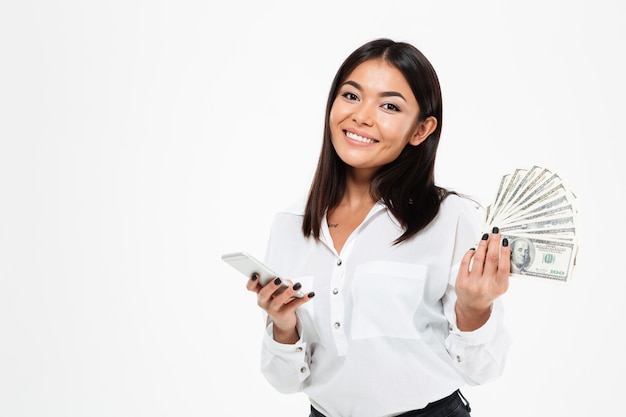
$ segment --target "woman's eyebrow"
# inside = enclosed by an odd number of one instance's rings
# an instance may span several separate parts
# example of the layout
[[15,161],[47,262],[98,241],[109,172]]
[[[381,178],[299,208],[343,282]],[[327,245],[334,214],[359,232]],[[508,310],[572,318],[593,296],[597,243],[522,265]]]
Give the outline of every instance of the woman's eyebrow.
[[347,84],[352,86],[359,90],[362,90],[362,87],[357,82],[349,80],[345,81],[344,84],[345,85]]
[[379,93],[379,96],[382,97],[399,97],[405,101],[406,103],[406,100],[402,94],[398,92],[392,91],[388,91],[390,92],[385,92]]
[[[399,97],[406,102],[406,100],[404,96],[400,93],[395,91],[388,91],[386,92],[382,92],[377,95],[380,97]],[[360,84],[356,82],[351,80],[346,80],[348,81],[345,81],[344,85],[348,84],[361,91],[363,90]]]

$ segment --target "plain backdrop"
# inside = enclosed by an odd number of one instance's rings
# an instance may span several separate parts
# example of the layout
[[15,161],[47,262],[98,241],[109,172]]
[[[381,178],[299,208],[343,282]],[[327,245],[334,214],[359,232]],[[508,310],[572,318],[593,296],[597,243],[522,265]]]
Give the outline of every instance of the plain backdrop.
[[307,416],[308,404],[303,394],[285,395],[275,392],[259,372],[262,316],[242,277],[220,260],[220,254],[244,249],[262,258],[273,214],[306,192],[318,157],[327,92],[337,67],[353,49],[376,37],[412,42],[431,60],[440,77],[444,98],[443,134],[436,169],[437,182],[490,204],[502,174],[539,164],[561,174],[580,198],[580,248],[573,278],[567,283],[533,279],[514,279],[505,297],[506,320],[515,341],[503,377],[484,386],[463,388],[477,417],[608,415],[619,407],[626,376],[622,331],[625,314],[623,164],[626,28],[626,3],[619,0],[443,1],[234,1],[164,0],[62,1],[26,0],[0,3],[0,415],[84,417]]

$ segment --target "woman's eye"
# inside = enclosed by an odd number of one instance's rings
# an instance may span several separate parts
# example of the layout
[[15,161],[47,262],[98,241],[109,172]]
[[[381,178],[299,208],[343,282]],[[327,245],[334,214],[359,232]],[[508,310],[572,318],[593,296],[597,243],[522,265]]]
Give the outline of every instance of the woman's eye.
[[346,92],[342,94],[343,97],[349,100],[358,100],[358,98],[355,94],[348,92]]
[[387,103],[382,106],[385,110],[395,111],[397,112],[401,110],[395,105],[390,103]]

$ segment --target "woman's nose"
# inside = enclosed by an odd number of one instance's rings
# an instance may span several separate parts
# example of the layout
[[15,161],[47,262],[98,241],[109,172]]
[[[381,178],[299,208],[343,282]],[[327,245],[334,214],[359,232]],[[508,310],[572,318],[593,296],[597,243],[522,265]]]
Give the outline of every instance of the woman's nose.
[[365,104],[361,104],[355,108],[353,115],[353,120],[358,124],[363,124],[371,126],[373,122],[373,115],[371,107]]

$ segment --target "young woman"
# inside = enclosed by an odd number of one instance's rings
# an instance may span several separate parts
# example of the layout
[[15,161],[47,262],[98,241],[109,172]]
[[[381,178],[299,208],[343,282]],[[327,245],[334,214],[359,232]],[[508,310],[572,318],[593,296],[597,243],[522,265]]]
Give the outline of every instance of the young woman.
[[[500,376],[509,344],[498,297],[507,291],[510,267],[510,250],[506,240],[501,240],[497,228],[481,237],[482,213],[474,202],[434,184],[434,162],[442,126],[442,100],[437,74],[422,53],[410,44],[380,38],[358,48],[341,65],[332,84],[328,99],[321,156],[307,199],[274,218],[265,262],[280,275],[271,283],[262,288],[253,275],[246,288],[257,293],[257,303],[267,314],[267,330],[262,349],[262,372],[277,390],[287,393],[303,391],[311,401],[311,416],[346,417],[421,416],[469,416],[469,405],[458,389],[465,384],[480,384]],[[287,291],[279,291],[284,278],[292,284]],[[297,291],[306,291],[304,298],[292,298]]]

